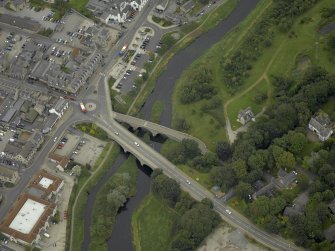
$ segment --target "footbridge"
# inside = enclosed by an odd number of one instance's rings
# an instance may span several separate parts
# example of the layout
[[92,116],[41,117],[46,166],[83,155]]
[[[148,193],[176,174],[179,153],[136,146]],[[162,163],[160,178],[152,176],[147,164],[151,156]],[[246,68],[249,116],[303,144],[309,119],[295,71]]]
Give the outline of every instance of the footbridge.
[[180,142],[185,139],[190,139],[196,141],[198,144],[199,148],[203,154],[207,152],[208,152],[208,150],[204,142],[190,135],[158,124],[145,120],[131,116],[113,112],[113,117],[116,121],[121,122],[127,124],[133,128],[135,130],[139,128],[145,129],[146,130],[150,132],[153,136],[157,136],[159,134],[176,141]]

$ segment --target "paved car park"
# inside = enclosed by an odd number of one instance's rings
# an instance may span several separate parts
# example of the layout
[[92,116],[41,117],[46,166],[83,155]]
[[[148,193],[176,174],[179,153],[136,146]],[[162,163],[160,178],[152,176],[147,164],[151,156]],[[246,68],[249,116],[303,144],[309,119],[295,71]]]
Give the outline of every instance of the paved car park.
[[105,146],[104,142],[88,135],[85,135],[80,141],[80,142],[76,148],[73,152],[77,152],[72,155],[72,157],[76,163],[80,163],[78,164],[84,165],[88,164],[93,167]]
[[[76,135],[68,133],[67,132],[64,136],[59,138],[59,140],[55,146],[55,153],[60,155],[63,156],[71,156],[72,154],[72,153],[77,146],[80,140],[80,137]],[[63,140],[63,144],[62,142]]]
[[133,56],[130,58],[128,64],[121,60],[116,66],[116,67],[111,74],[116,80],[113,89],[121,92],[122,93],[127,93],[134,89],[138,88],[137,87],[135,80],[140,77],[143,72],[145,72],[144,67],[146,63],[152,63],[154,58],[152,57],[154,56],[158,46],[160,46],[160,38],[156,38],[154,33],[152,29],[148,28],[141,28],[136,34],[128,50],[133,50],[134,52]]

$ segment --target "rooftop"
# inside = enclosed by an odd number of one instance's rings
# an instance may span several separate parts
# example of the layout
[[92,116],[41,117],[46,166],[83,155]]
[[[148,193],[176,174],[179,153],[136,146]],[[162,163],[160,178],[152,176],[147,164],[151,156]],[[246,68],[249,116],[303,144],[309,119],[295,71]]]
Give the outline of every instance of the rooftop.
[[13,229],[22,233],[26,234],[30,233],[32,229],[39,219],[45,210],[45,205],[31,199],[27,199],[9,226],[9,228]]
[[3,220],[0,226],[0,231],[8,236],[18,239],[26,243],[31,244],[36,238],[40,230],[45,224],[48,219],[54,212],[56,205],[50,202],[36,197],[31,195],[26,194],[22,194],[14,204],[9,212]]
[[62,185],[63,181],[62,179],[56,176],[51,174],[45,170],[43,169],[42,169],[35,175],[31,182],[29,186],[30,190],[32,190],[34,195],[36,195],[37,190],[41,191],[40,195],[39,197],[43,198],[48,196],[51,193],[57,191],[60,186]]

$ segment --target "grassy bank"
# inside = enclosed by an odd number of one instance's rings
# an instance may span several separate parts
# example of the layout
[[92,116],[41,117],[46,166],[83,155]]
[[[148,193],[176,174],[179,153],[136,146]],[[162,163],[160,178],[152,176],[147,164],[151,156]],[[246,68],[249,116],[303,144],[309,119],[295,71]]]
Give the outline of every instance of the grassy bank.
[[169,244],[172,238],[172,234],[173,222],[178,218],[178,214],[173,210],[168,207],[151,194],[150,193],[143,201],[140,206],[135,212],[132,217],[133,244],[136,251],[154,251],[158,250],[162,251],[166,251],[170,250]]
[[158,101],[156,101],[153,105],[151,112],[150,119],[152,122],[159,123],[161,118],[161,116],[164,110],[164,104],[162,102]]
[[[92,222],[91,229],[91,235],[90,250],[106,250],[108,249],[106,240],[111,236],[115,219],[119,209],[128,198],[135,195],[136,191],[136,182],[138,167],[137,169],[136,159],[131,155],[119,168],[115,174],[106,182],[97,195],[94,205]],[[122,186],[125,188],[123,193],[116,194],[115,191]],[[119,202],[120,198],[124,201]]]
[[180,32],[181,35],[188,33],[184,36],[165,53],[161,58],[157,60],[157,64],[154,68],[149,78],[132,105],[127,112],[132,115],[136,115],[154,88],[156,83],[157,79],[164,70],[167,64],[170,60],[176,53],[184,48],[194,41],[200,35],[212,28],[221,20],[226,19],[235,7],[239,0],[229,0],[224,4],[216,8],[209,16],[205,15],[202,19],[199,25],[192,23],[183,27]]

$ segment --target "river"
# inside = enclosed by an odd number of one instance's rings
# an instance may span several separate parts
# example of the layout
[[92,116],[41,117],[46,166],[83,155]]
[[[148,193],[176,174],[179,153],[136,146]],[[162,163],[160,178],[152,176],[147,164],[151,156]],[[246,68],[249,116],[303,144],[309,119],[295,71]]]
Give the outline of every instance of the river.
[[[247,16],[256,6],[258,0],[241,0],[238,4],[235,9],[227,19],[221,22],[213,29],[202,35],[186,48],[175,55],[167,65],[165,70],[160,76],[157,81],[156,87],[145,103],[141,110],[141,114],[143,114],[144,118],[149,119],[152,107],[156,100],[164,103],[164,111],[162,115],[161,124],[167,126],[171,126],[172,108],[171,99],[174,86],[184,70],[191,65],[191,63],[204,53],[205,51],[223,38],[223,36],[233,28]],[[133,251],[131,228],[131,219],[133,211],[138,207],[141,201],[150,191],[150,179],[148,173],[148,168],[140,168],[137,183],[137,192],[135,196],[131,198],[117,216],[116,221],[111,238],[108,241],[109,250]],[[84,235],[83,250],[87,250],[90,242],[89,230],[91,223],[91,218],[95,197],[97,193],[107,180],[114,174],[116,170],[125,160],[125,155],[120,155],[107,172],[105,176],[101,178],[97,184],[90,193],[85,211],[85,228]],[[160,142],[151,141],[151,143],[156,150],[160,151]]]

